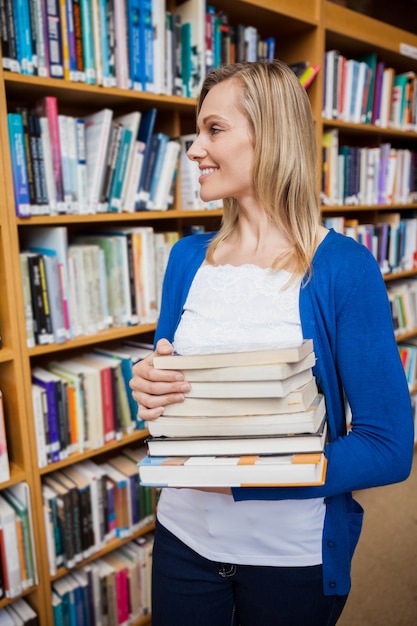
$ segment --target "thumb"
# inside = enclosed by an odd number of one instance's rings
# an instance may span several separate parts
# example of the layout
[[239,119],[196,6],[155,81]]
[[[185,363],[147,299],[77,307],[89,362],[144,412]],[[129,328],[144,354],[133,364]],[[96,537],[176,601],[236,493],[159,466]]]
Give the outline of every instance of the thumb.
[[173,346],[168,340],[163,338],[158,341],[156,345],[155,352],[156,354],[161,355],[169,355],[173,354],[174,350],[173,351]]

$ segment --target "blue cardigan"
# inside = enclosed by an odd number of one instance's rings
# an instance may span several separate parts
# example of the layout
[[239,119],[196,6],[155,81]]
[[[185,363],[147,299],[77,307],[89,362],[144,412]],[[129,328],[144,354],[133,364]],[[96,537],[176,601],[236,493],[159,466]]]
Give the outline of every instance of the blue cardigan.
[[[320,389],[326,397],[330,439],[325,451],[328,462],[326,483],[321,487],[247,488],[232,489],[235,500],[295,499],[325,497],[326,509],[323,539],[324,594],[346,595],[350,588],[350,563],[362,526],[363,510],[352,497],[352,491],[406,480],[410,472],[414,447],[413,422],[409,392],[394,335],[385,285],[374,257],[364,246],[331,230],[317,249],[312,264],[312,276],[301,286],[299,303],[303,337],[313,339],[316,358],[314,372]],[[212,233],[183,238],[172,249],[164,281],[161,311],[155,338],[173,340],[190,286],[197,270],[203,261]],[[352,410],[351,431],[346,435],[345,396]]]

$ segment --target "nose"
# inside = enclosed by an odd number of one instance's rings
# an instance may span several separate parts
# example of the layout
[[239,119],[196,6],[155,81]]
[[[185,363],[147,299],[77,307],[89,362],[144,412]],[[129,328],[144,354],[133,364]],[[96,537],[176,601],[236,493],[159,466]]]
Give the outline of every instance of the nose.
[[190,160],[195,161],[199,160],[205,155],[205,151],[202,145],[201,136],[197,135],[194,141],[192,142],[187,151],[187,156]]

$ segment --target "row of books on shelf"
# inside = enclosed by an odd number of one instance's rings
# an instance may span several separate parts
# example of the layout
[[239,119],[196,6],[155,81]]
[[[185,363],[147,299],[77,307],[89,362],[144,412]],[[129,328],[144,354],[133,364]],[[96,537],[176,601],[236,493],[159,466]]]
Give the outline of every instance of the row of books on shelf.
[[34,227],[24,232],[20,257],[27,340],[27,346],[61,343],[80,336],[94,334],[111,327],[155,323],[159,312],[163,278],[170,251],[179,236],[177,230],[157,233],[149,226],[124,228],[115,226],[101,227],[99,232],[92,231],[70,237],[66,226]]
[[417,342],[415,338],[410,338],[406,341],[402,341],[398,343],[398,347],[401,359],[410,391],[414,391],[417,384]]
[[351,237],[368,248],[377,260],[382,273],[409,271],[417,268],[417,217],[402,218],[401,213],[385,213],[381,212],[373,222],[369,220],[364,222],[357,218],[348,218],[344,216],[323,216],[323,225],[328,228],[332,228],[338,232]]
[[32,371],[32,397],[38,459],[38,464],[40,468],[65,459],[73,453],[81,453],[89,449],[98,449],[111,442],[121,440],[123,436],[144,427],[143,421],[138,418],[137,404],[132,397],[129,386],[133,364],[151,352],[151,349],[140,344],[119,346],[115,349],[100,347],[93,351],[64,359],[51,361],[42,366],[33,366]]
[[8,127],[15,196],[16,214],[20,217],[54,214],[80,214],[110,212],[130,212],[153,209],[165,210],[172,206],[181,145],[180,137],[172,138],[165,133],[155,131],[156,109],[152,108],[142,113],[137,110],[116,117],[110,108],[103,108],[82,118],[60,114],[56,96],[44,96],[34,108],[22,107],[8,113]]
[[329,129],[322,134],[322,169],[321,200],[324,205],[379,205],[405,204],[417,201],[417,153],[413,150],[402,148],[396,148],[388,142],[365,147],[340,145],[338,129]]
[[12,603],[4,607],[0,608],[0,624],[3,626],[39,626],[39,619],[37,614],[35,611],[24,598],[19,598]]
[[142,449],[124,448],[121,453],[111,458],[106,462],[86,460],[53,472],[42,478],[42,492],[49,566],[51,576],[55,575],[58,569],[64,567],[71,569],[103,548],[116,538],[121,539],[129,538],[154,521],[155,501],[155,491],[139,484],[137,464],[145,453]]
[[0,494],[0,597],[15,598],[38,583],[38,578],[33,533],[33,523],[32,519],[29,488],[26,482],[22,482],[2,490]]
[[384,128],[391,128],[412,131],[417,131],[417,76],[414,71],[402,72],[397,72],[385,62],[379,59],[376,52],[355,58],[348,58],[335,48],[325,52],[324,67],[323,114],[324,119],[337,119],[352,123],[372,124]]
[[213,6],[206,6],[205,0],[187,0],[177,5],[173,11],[166,10],[166,3],[160,0],[100,0],[91,4],[86,0],[51,1],[45,4],[39,0],[21,0],[18,5],[12,0],[5,0],[2,6],[3,29],[1,34],[3,69],[25,74],[62,79],[96,85],[196,98],[205,74],[212,69],[226,63],[237,61],[272,60],[275,56],[276,36],[262,37],[255,26],[231,23],[227,12],[218,10]]
[[411,278],[406,280],[396,281],[392,284],[388,284],[387,288],[391,309],[394,331],[398,337],[406,333],[411,333],[417,329],[417,282]]
[[306,340],[300,345],[267,350],[256,350],[238,353],[224,353],[154,357],[155,368],[182,370],[192,389],[182,402],[166,406],[162,417],[149,422],[148,456],[139,463],[139,473],[143,485],[185,487],[211,487],[216,486],[321,484],[325,481],[326,463],[324,452],[327,439],[327,425],[325,401],[319,391],[312,371],[315,361],[312,340]]
[[[129,542],[112,552],[66,575],[52,584],[52,598],[54,626],[65,626],[65,624],[87,624],[94,626],[101,624],[127,624],[151,613],[151,581],[153,538],[151,533]],[[76,618],[80,615],[84,617],[84,621]]]

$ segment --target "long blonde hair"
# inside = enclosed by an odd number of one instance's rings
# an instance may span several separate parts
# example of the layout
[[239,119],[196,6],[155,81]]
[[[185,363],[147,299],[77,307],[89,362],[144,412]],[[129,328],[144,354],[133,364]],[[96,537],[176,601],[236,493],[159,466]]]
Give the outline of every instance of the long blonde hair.
[[[226,80],[232,80],[241,87],[240,107],[248,119],[252,132],[254,147],[253,185],[258,198],[271,222],[279,226],[293,245],[289,252],[276,258],[274,268],[279,269],[290,264],[294,273],[303,275],[309,271],[316,246],[320,216],[317,179],[317,148],[310,102],[304,88],[290,68],[280,60],[269,62],[251,62],[226,65],[212,71],[205,78],[197,105],[197,116],[208,92],[216,85]],[[230,235],[238,220],[238,204],[234,198],[225,198],[222,225],[208,249],[207,260],[212,263],[215,248]]]

